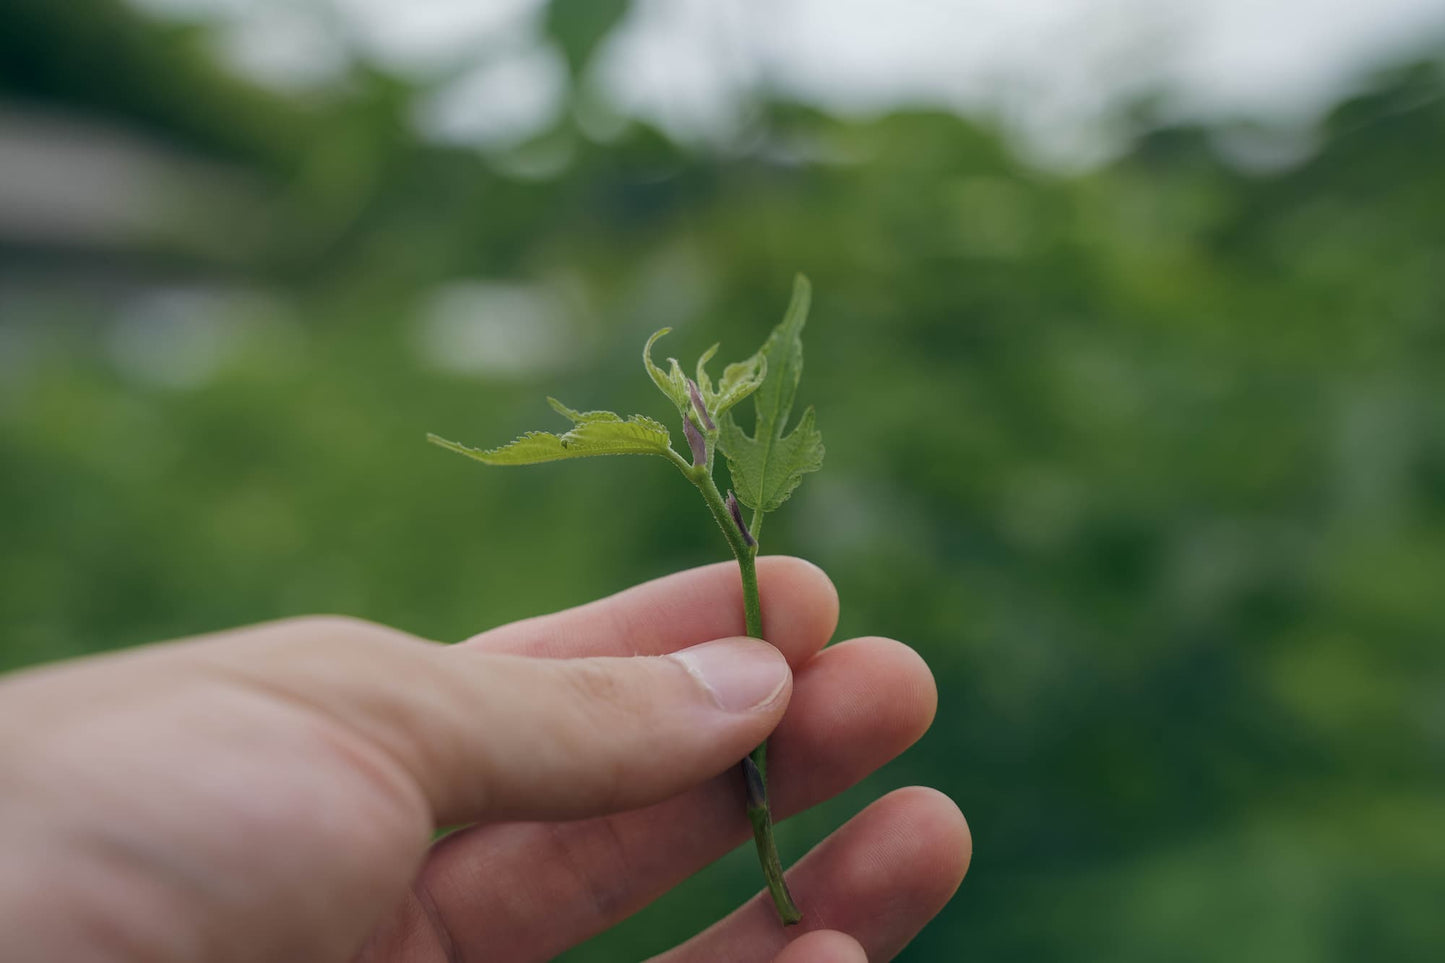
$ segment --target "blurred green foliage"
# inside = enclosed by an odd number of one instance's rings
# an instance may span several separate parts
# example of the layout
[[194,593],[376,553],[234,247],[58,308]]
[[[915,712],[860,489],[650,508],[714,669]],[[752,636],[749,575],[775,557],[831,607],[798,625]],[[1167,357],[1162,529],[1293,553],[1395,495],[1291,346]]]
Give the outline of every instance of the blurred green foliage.
[[[914,111],[849,122],[781,102],[761,107],[746,151],[692,154],[636,123],[599,142],[571,119],[501,159],[418,143],[404,120],[417,89],[360,67],[342,97],[309,104],[304,138],[280,121],[213,126],[197,118],[295,118],[302,108],[203,84],[177,100],[7,72],[6,89],[165,129],[174,142],[242,159],[263,187],[227,257],[175,249],[131,251],[97,274],[93,260],[47,250],[10,260],[0,334],[0,666],[9,667],[305,612],[341,611],[447,640],[727,555],[695,497],[660,461],[608,460],[554,470],[483,471],[424,444],[425,432],[494,445],[547,418],[541,398],[665,414],[636,357],[648,331],[672,324],[681,358],[721,338],[725,355],[750,349],[778,318],[794,270],[811,275],[816,292],[804,392],[829,436],[829,465],[768,528],[769,549],[812,557],[832,573],[844,601],[840,635],[887,633],[919,648],[940,680],[939,720],[921,744],[859,789],[783,826],[784,856],[795,857],[879,791],[914,782],[941,787],[969,814],[977,853],[962,893],[906,954],[912,960],[1313,961],[1437,959],[1445,940],[1445,394],[1445,75],[1426,64],[1386,74],[1328,116],[1304,160],[1265,170],[1237,162],[1245,147],[1284,136],[1269,129],[1148,127],[1120,161],[1084,176],[1046,174],[1018,160],[992,131],[950,115]],[[543,364],[480,375],[451,371],[427,346],[439,287],[470,279],[518,283],[555,305],[562,345]],[[705,924],[754,891],[755,866],[737,853],[637,920],[569,955],[576,961],[637,959]],[[577,72],[624,5],[557,4],[563,50]],[[140,58],[155,71],[211,71],[172,38]],[[20,4],[0,15],[0,27],[55,16],[80,4]],[[538,150],[567,160],[545,176],[519,173]],[[75,74],[115,67],[94,55]]]

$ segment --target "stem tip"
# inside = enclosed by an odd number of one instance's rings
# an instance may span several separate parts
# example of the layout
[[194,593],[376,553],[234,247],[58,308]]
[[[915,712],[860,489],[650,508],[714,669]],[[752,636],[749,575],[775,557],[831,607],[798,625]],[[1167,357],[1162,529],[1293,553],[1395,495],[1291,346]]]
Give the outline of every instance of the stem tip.
[[691,400],[703,426],[710,432],[716,430],[716,426],[709,414],[703,400],[697,383],[691,379],[687,381]]

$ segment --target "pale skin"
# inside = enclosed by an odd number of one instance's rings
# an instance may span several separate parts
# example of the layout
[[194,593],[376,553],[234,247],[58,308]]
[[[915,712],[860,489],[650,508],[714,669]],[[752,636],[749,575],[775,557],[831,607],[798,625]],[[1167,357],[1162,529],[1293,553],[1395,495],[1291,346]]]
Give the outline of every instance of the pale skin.
[[[740,581],[733,563],[682,572],[578,608],[505,626],[447,647],[377,625],[338,617],[296,619],[28,671],[0,679],[0,958],[33,961],[407,961],[413,963],[546,960],[621,920],[750,837],[736,764],[753,746],[770,736],[772,809],[781,819],[848,788],[916,740],[932,721],[937,699],[931,674],[913,650],[882,637],[853,639],[824,648],[837,623],[837,594],[822,571],[797,559],[769,557],[758,563],[766,643],[744,639]],[[958,808],[935,790],[911,787],[877,800],[804,857],[787,875],[805,922],[784,930],[764,894],[656,959],[670,963],[858,963],[891,959],[952,896],[967,869],[971,838]],[[437,826],[468,825],[432,845]]]

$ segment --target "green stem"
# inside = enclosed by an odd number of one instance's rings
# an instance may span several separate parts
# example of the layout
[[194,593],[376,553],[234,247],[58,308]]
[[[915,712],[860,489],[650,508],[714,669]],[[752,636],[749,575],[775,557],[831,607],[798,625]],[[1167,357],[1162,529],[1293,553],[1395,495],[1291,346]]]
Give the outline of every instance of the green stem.
[[[787,887],[776,845],[767,792],[767,742],[753,750],[741,765],[747,790],[747,815],[752,828],[760,863],[779,918],[786,925],[798,923],[802,917]],[[756,544],[749,546],[733,520],[707,466],[692,466],[674,452],[672,459],[699,490],[728,542],[738,562],[742,582],[746,631],[753,638],[763,639],[760,600],[755,564]],[[754,526],[760,520],[755,515]]]

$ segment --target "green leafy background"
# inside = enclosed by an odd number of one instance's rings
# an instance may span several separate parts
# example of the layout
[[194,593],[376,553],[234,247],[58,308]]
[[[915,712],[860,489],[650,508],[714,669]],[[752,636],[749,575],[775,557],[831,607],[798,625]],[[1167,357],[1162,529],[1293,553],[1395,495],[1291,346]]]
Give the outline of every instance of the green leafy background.
[[[767,548],[809,556],[831,571],[843,599],[841,635],[887,633],[919,648],[938,675],[942,703],[933,732],[863,786],[783,826],[784,857],[793,859],[879,792],[917,782],[946,790],[970,817],[977,853],[961,894],[905,955],[907,960],[1258,961],[1433,960],[1445,945],[1445,217],[1445,73],[1429,62],[1368,78],[1318,126],[1315,149],[1296,165],[1251,172],[1222,148],[1241,128],[1167,126],[1136,110],[1128,154],[1092,173],[1053,175],[1021,162],[988,126],[925,110],[843,121],[785,101],[757,103],[746,150],[695,153],[636,123],[597,143],[572,118],[500,159],[418,143],[404,121],[420,87],[362,66],[330,97],[295,100],[247,88],[213,67],[196,32],[158,26],[107,0],[17,1],[0,12],[0,94],[87,111],[129,131],[242,168],[261,197],[198,233],[114,251],[6,248],[0,321],[0,666],[11,667],[304,612],[341,611],[447,640],[726,555],[694,492],[660,459],[603,459],[517,470],[482,469],[426,444],[427,430],[485,448],[556,420],[543,398],[673,420],[637,360],[648,333],[671,324],[668,352],[689,360],[720,339],[722,360],[745,357],[779,318],[795,270],[815,284],[799,406],[815,405],[828,440],[828,462],[768,524]],[[567,344],[545,367],[479,378],[437,367],[418,348],[425,304],[438,286],[468,277],[528,284],[562,306]],[[573,961],[635,960],[706,924],[756,889],[756,863],[740,850],[631,923],[573,952]],[[577,74],[626,4],[557,3],[547,21]],[[175,336],[131,346],[147,290],[187,291]],[[182,382],[145,373],[195,337],[209,331],[207,376]],[[548,177],[514,174],[530,156],[561,151],[568,162]]]

